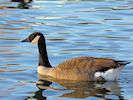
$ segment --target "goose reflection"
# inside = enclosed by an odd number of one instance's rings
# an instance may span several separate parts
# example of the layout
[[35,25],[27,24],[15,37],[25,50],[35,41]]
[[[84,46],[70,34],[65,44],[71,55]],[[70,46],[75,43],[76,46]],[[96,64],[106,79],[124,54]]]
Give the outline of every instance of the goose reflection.
[[[53,83],[45,80],[38,80],[37,84],[36,84],[39,90],[35,92],[35,95],[33,96],[29,96],[24,99],[25,100],[30,100],[34,98],[36,98],[38,100],[47,100],[46,96],[43,95],[43,93],[46,89],[51,88],[48,86],[52,84]],[[45,87],[45,88],[44,89],[44,87]]]
[[[116,97],[117,95],[118,100],[124,100],[124,98],[121,93],[121,88],[120,88],[118,83],[116,82],[109,82],[101,83],[91,82],[81,81],[83,82],[79,81],[67,81],[57,80],[50,78],[46,76],[44,77],[43,75],[43,77],[39,75],[39,79],[37,83],[37,87],[40,89],[35,93],[34,99],[35,98],[38,100],[47,100],[47,94],[46,96],[47,92],[45,95],[46,90],[57,92],[60,92],[58,96],[58,97],[69,98],[78,98],[82,99],[85,98],[94,97],[102,99],[110,99],[106,97],[109,95],[112,95]],[[62,86],[64,87],[62,88],[57,88],[56,86],[56,88],[52,86],[50,86],[53,82],[56,83],[57,83]]]

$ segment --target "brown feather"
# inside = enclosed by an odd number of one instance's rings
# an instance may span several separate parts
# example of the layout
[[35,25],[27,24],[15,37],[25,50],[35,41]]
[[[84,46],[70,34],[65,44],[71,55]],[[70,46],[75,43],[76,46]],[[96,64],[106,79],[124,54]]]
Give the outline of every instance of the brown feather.
[[109,68],[113,68],[117,65],[112,59],[106,58],[102,58],[86,57],[76,57],[78,58],[74,58],[67,60],[64,62],[60,64],[53,69],[53,73],[55,74],[51,75],[55,77],[55,78],[68,80],[94,80],[94,73],[99,70],[106,68],[111,69]]
[[75,68],[80,70],[80,69],[84,70],[82,69],[88,69],[94,71],[96,71],[106,67],[108,68],[112,68],[116,66],[116,64],[112,59],[106,58],[101,58],[87,57],[76,57],[78,58],[74,58],[67,60],[66,61],[62,63],[57,66],[56,67],[62,70],[71,70],[75,69]]

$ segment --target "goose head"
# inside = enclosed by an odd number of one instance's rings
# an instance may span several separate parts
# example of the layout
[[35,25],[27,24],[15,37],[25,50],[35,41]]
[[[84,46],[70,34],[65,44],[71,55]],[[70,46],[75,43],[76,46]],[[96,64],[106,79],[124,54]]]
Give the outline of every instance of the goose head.
[[42,66],[51,67],[50,63],[48,59],[47,51],[46,46],[45,39],[42,33],[38,32],[35,32],[30,35],[29,36],[29,37],[21,41],[24,42],[32,42],[30,43],[37,44],[38,45],[39,57],[39,66]]
[[29,37],[21,41],[24,42],[30,42],[34,44],[38,44],[38,41],[42,38],[44,38],[43,34],[39,32],[35,32],[30,35],[29,36]]

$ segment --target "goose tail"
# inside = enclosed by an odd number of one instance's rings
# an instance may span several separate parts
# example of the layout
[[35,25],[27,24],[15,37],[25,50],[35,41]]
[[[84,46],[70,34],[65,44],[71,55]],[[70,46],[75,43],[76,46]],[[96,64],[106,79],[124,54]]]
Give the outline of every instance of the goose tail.
[[118,60],[114,62],[119,66],[123,66],[131,63],[132,62],[126,61],[122,61]]

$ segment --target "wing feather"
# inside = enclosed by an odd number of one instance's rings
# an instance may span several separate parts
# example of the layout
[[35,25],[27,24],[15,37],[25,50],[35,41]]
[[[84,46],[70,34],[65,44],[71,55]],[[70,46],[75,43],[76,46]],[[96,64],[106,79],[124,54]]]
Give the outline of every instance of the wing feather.
[[99,70],[105,69],[112,68],[116,66],[116,64],[112,59],[106,58],[101,58],[87,57],[76,57],[78,58],[73,58],[69,60],[67,60],[64,62],[58,65],[57,67],[62,70],[76,70],[74,69],[81,70],[87,70],[95,72]]

